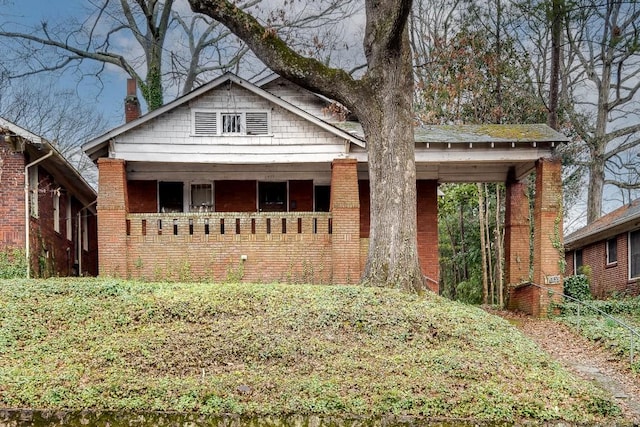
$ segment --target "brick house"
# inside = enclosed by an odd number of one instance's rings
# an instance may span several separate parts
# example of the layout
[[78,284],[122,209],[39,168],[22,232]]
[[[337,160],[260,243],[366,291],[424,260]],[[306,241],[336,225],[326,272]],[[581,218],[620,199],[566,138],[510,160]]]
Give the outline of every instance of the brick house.
[[[366,142],[360,125],[328,100],[275,75],[253,84],[232,74],[226,74],[159,109],[140,117],[134,82],[130,81],[125,104],[127,122],[82,147],[99,168],[98,224],[101,274],[153,278],[225,280],[231,278],[254,282],[295,281],[318,283],[357,283],[363,270],[369,243],[369,193]],[[559,163],[551,158],[553,147],[567,139],[544,125],[433,126],[416,128],[416,151],[419,255],[423,271],[432,290],[438,291],[437,187],[439,182],[508,182],[509,198],[507,233],[507,277],[514,283],[529,279],[529,204],[520,181],[535,169],[540,181],[536,199],[539,263],[552,265],[545,274],[554,274],[558,255],[541,236],[553,229],[557,215],[561,215]]]
[[38,277],[82,275],[98,275],[97,238],[96,193],[75,168],[46,140],[0,117],[0,251],[7,252],[17,249],[24,251],[29,267],[28,276]]
[[582,266],[590,266],[590,287],[592,295],[596,298],[606,298],[612,294],[633,295],[640,295],[640,199],[636,199],[629,204],[619,208],[565,237],[565,246],[566,274],[572,275],[580,272]]

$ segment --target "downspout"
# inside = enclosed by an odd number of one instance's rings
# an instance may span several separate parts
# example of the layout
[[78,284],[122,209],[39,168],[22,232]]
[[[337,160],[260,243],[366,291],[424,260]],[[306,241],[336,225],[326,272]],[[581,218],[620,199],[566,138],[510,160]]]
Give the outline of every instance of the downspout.
[[[47,154],[40,158],[26,165],[24,175],[25,182],[24,186],[25,192],[25,234],[26,238],[25,245],[26,269],[28,279],[31,278],[30,269],[30,224],[29,185],[29,168],[41,162],[54,154],[54,150],[50,150]],[[37,192],[35,197],[38,197]]]
[[[77,225],[78,229],[77,238],[77,243],[78,265],[78,276],[82,276],[82,242],[83,244],[82,235],[82,227],[81,223],[82,217],[82,212],[97,203],[97,198],[96,200],[80,209],[77,214]],[[86,234],[89,230],[85,230]],[[87,237],[88,238],[88,233]]]

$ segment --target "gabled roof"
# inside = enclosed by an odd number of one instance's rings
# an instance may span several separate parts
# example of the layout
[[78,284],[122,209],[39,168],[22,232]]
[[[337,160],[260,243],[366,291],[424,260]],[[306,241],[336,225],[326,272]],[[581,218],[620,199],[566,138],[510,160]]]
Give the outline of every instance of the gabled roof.
[[364,140],[353,135],[321,119],[245,80],[232,73],[228,72],[221,76],[181,97],[169,103],[130,122],[126,123],[83,145],[82,147],[86,154],[94,161],[98,158],[107,154],[109,141],[114,138],[134,128],[184,104],[228,82],[232,82],[300,117],[309,121],[329,132],[361,147],[365,146]]
[[75,197],[85,206],[89,205],[95,201],[97,197],[95,190],[91,187],[79,172],[52,144],[42,137],[31,132],[1,117],[0,118],[0,134],[17,136],[20,140],[20,144],[25,144],[19,148],[27,152],[31,161],[41,158],[51,152],[51,156],[43,160],[42,165],[47,171],[53,175],[56,181],[72,192]]
[[629,204],[623,206],[603,216],[597,220],[578,230],[565,237],[565,250],[572,250],[580,248],[595,242],[607,239],[624,232],[633,230],[640,227],[640,198],[633,201]]

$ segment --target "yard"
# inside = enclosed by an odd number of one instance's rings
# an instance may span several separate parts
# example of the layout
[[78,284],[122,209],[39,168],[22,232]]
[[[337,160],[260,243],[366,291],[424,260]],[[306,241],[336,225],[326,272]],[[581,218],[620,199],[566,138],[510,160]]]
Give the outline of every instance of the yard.
[[394,415],[424,419],[467,419],[511,422],[560,420],[583,423],[619,421],[619,409],[604,392],[567,372],[508,322],[477,308],[449,301],[432,294],[415,296],[388,289],[335,286],[144,283],[113,279],[54,279],[37,281],[3,280],[0,287],[0,406],[8,408],[139,411],[177,411],[201,414],[239,414],[250,416],[309,414],[373,418]]

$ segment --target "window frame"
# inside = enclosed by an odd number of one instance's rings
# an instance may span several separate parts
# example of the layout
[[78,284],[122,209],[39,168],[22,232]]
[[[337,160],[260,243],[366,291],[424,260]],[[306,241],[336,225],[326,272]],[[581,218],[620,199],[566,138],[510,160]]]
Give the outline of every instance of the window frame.
[[29,203],[30,216],[34,218],[39,218],[39,168],[37,165],[29,171],[29,194],[30,198]]
[[52,195],[53,213],[53,226],[54,232],[59,233],[61,232],[60,209],[60,195],[59,191],[53,191]]
[[196,210],[196,205],[193,204],[193,185],[206,185],[210,186],[210,198],[209,203],[202,206],[207,206],[207,210],[204,212],[215,212],[215,186],[214,181],[202,180],[204,181],[192,181],[188,183],[188,193],[187,198],[188,208],[188,212],[195,213],[200,212],[198,204],[198,210]]
[[66,209],[66,215],[65,219],[66,227],[66,237],[68,241],[72,241],[73,239],[72,208],[72,199],[68,194],[67,198]]
[[[628,232],[627,238],[628,248],[628,278],[630,281],[640,279],[640,229],[636,229]],[[636,266],[637,270],[635,275],[633,275],[633,267],[632,263],[633,257],[632,249],[635,249],[638,253],[639,265]],[[632,248],[632,235],[638,233],[638,247]]]
[[[239,109],[235,111],[216,109],[191,109],[191,136],[198,137],[205,136],[242,136],[257,137],[272,136],[271,119],[271,111],[267,109]],[[247,132],[247,113],[261,113],[266,115],[266,133],[251,133]],[[196,132],[196,114],[215,114],[215,132]],[[240,130],[238,132],[232,131],[226,132],[223,125],[225,116],[239,116],[240,120],[239,125]]]

